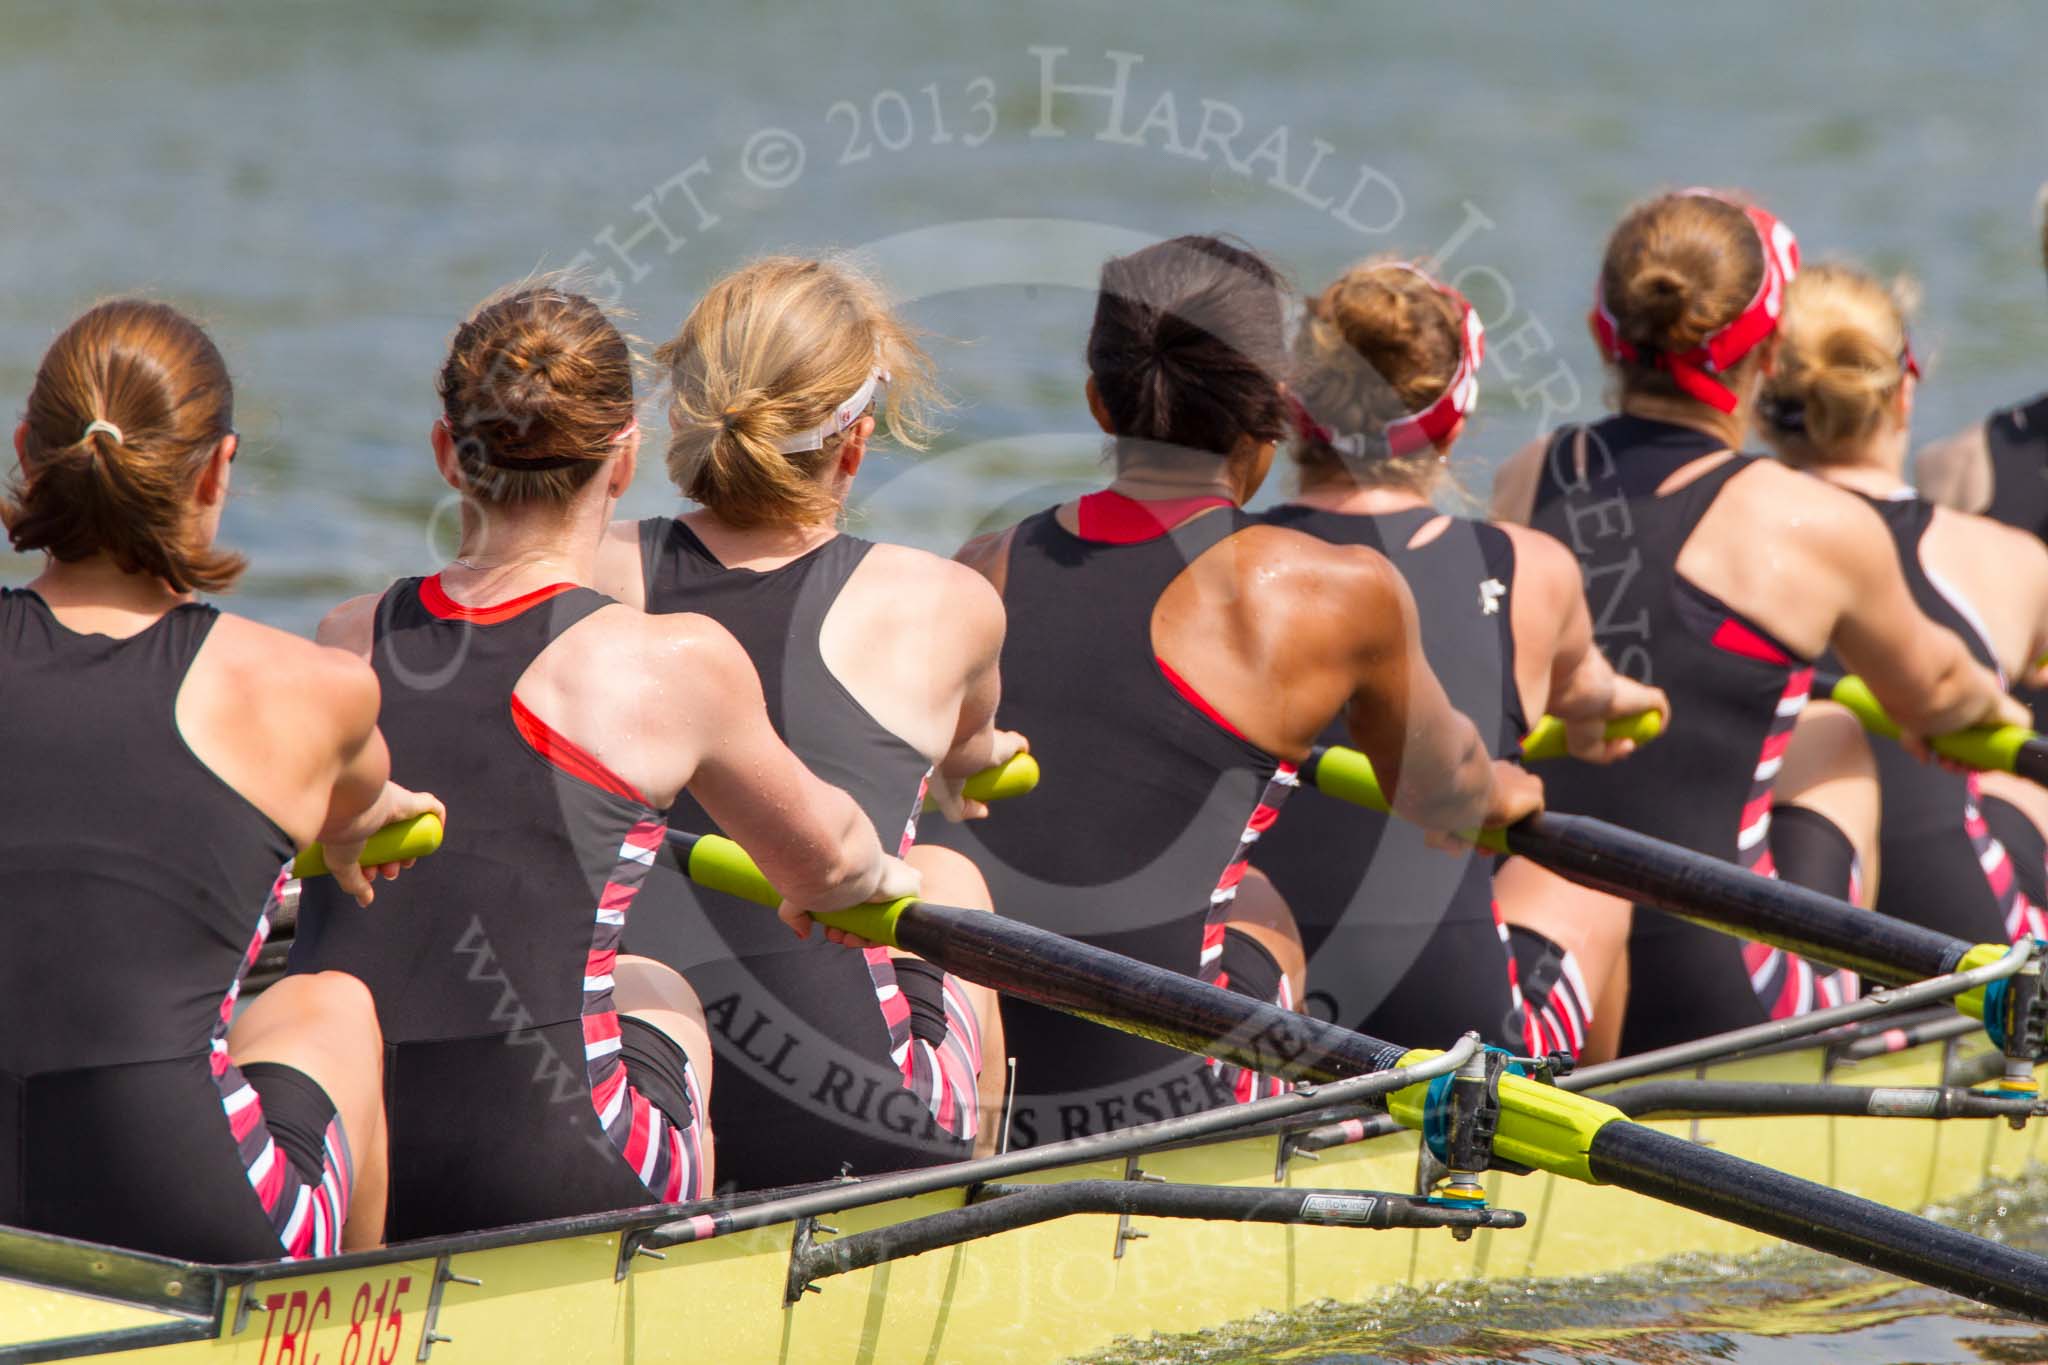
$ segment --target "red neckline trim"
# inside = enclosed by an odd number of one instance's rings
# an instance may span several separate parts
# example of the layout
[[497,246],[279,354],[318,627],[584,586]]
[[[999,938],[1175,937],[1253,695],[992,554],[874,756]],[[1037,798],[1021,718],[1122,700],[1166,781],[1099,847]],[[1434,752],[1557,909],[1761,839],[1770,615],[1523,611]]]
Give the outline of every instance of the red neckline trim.
[[1215,495],[1141,501],[1111,490],[1103,490],[1080,497],[1076,504],[1077,532],[1081,539],[1108,544],[1134,544],[1150,541],[1165,535],[1195,515],[1212,508],[1234,506],[1230,499]]
[[516,729],[528,745],[548,763],[565,773],[592,786],[650,808],[651,804],[637,788],[615,773],[594,756],[556,731],[529,709],[515,694],[511,699],[511,714]]
[[578,585],[568,582],[551,584],[502,603],[479,607],[460,604],[447,595],[438,573],[421,581],[419,593],[421,604],[429,613],[439,618],[487,625],[498,624],[516,617],[533,606],[572,590]]

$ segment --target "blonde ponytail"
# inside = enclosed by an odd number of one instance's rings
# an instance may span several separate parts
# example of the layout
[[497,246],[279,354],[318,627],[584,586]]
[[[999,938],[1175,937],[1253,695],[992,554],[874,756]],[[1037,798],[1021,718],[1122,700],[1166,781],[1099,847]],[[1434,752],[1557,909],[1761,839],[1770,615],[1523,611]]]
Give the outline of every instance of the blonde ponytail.
[[783,453],[778,447],[823,424],[880,369],[890,377],[876,395],[878,425],[903,447],[923,450],[933,433],[929,418],[938,405],[930,361],[909,327],[894,316],[879,285],[846,261],[771,257],[751,264],[713,284],[671,339],[654,351],[671,387],[667,465],[671,479],[684,494],[735,526],[803,525],[834,520],[840,505],[822,480],[844,438],[829,435],[820,448]]

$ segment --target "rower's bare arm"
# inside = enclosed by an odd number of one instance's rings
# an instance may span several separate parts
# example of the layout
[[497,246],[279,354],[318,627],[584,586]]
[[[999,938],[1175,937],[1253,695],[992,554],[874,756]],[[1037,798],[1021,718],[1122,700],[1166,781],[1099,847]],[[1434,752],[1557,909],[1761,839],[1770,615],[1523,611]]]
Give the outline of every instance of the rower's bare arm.
[[[1395,812],[1429,830],[1448,831],[1477,828],[1495,814],[1495,787],[1503,797],[1541,785],[1525,775],[1496,777],[1479,732],[1470,719],[1455,710],[1422,651],[1417,608],[1403,578],[1383,557],[1357,547],[1332,547],[1328,550],[1343,566],[1327,575],[1334,595],[1325,619],[1365,625],[1347,630],[1354,676],[1345,718],[1353,741],[1370,759]],[[1540,799],[1507,818],[1517,818],[1540,805]]]
[[332,646],[315,649],[321,660],[294,670],[306,695],[324,712],[319,721],[335,739],[336,755],[325,817],[319,835],[336,883],[365,907],[374,900],[374,879],[395,877],[407,863],[367,867],[358,866],[367,840],[384,826],[430,812],[446,822],[446,808],[432,794],[412,792],[390,780],[390,756],[377,722],[381,701],[376,675],[361,659]]
[[1846,494],[1839,498],[1815,499],[1802,522],[1813,549],[1825,561],[1813,565],[1813,590],[1830,594],[1844,605],[1830,641],[1848,669],[1863,677],[1881,704],[1910,736],[1944,735],[1979,723],[2028,724],[2026,709],[2005,695],[1996,674],[1977,663],[1961,638],[1924,615],[1913,600],[1889,533],[1875,510]]
[[1532,516],[1535,496],[1549,439],[1538,437],[1517,450],[1496,470],[1489,505],[1489,518],[1501,522],[1526,525]]
[[1994,492],[1992,467],[1984,425],[1981,421],[1920,449],[1913,458],[1913,476],[1921,494],[1936,503],[1962,512],[1981,513],[1989,506]]
[[649,618],[664,638],[664,665],[693,680],[686,723],[694,740],[695,760],[687,789],[723,831],[743,846],[786,899],[783,916],[800,932],[809,932],[809,911],[827,911],[916,892],[917,874],[883,851],[871,822],[848,794],[816,777],[780,739],[769,720],[759,678],[743,648],[721,627],[703,616],[685,614]]
[[2005,657],[2000,659],[2010,676],[2026,686],[2038,689],[2048,687],[2048,546],[2028,532],[1999,523],[1987,523],[2001,534],[1995,554],[2010,587],[2029,607],[2032,628],[2024,651],[2017,658]]
[[383,594],[371,593],[348,599],[330,610],[317,626],[315,640],[320,645],[342,650],[365,659],[369,657],[374,640],[375,615]]
[[645,609],[645,580],[638,521],[620,520],[609,525],[601,541],[590,586],[610,597],[639,609]]
[[954,557],[956,561],[973,569],[991,584],[1000,595],[1005,587],[1010,545],[1016,528],[1014,526],[972,538],[957,551]]
[[1516,568],[1513,601],[1516,640],[1550,641],[1549,667],[1541,695],[1523,697],[1531,718],[1549,712],[1565,722],[1569,753],[1580,761],[1609,762],[1626,756],[1636,748],[1634,740],[1606,738],[1607,721],[1654,710],[1669,720],[1669,702],[1664,692],[1616,672],[1596,643],[1577,559],[1555,538],[1525,526],[1503,526],[1516,546]]
[[1007,623],[1003,601],[987,579],[948,563],[939,621],[954,634],[965,665],[951,746],[939,766],[940,776],[961,779],[1004,761],[1025,747],[1021,736],[996,730],[995,719],[1001,695],[1000,660]]

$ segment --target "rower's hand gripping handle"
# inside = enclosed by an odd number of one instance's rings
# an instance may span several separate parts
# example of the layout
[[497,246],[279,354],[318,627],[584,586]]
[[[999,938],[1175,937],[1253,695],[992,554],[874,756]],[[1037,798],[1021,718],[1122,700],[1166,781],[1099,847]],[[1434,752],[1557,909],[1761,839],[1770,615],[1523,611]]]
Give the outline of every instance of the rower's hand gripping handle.
[[[2021,772],[2030,746],[2040,746],[2041,735],[2020,726],[1979,726],[1928,739],[1929,746],[1941,756],[1975,771]],[[1838,678],[1816,677],[1816,691],[1849,711],[1867,732],[1896,741],[1903,733],[1861,677],[1848,675]]]
[[[783,898],[741,846],[721,835],[692,835],[672,830],[671,840],[687,848],[682,855],[684,873],[696,884],[773,909],[780,908]],[[814,921],[852,933],[877,944],[897,947],[895,925],[904,908],[916,901],[912,896],[889,902],[864,905],[827,913],[812,912]]]
[[[1331,745],[1317,748],[1300,770],[1301,779],[1325,794],[1385,814],[1391,807],[1367,755],[1347,746]],[[1565,723],[1553,716],[1545,716],[1522,742],[1523,758],[1538,761],[1566,756]],[[1609,739],[1631,738],[1643,745],[1661,734],[1663,718],[1660,712],[1647,711],[1611,720],[1605,729]],[[1508,852],[1503,830],[1489,829],[1463,835],[1481,848],[1500,853]]]
[[[1035,789],[1041,775],[1037,760],[1027,751],[1020,751],[1005,762],[982,770],[969,777],[962,786],[961,793],[966,799],[984,803],[1025,795]],[[932,812],[940,809],[937,799],[928,794],[923,805],[923,811]]]
[[[1544,715],[1522,741],[1521,750],[1524,759],[1532,761],[1559,759],[1569,756],[1566,722],[1554,715]],[[1604,736],[1610,740],[1630,739],[1639,747],[1657,738],[1662,732],[1664,721],[1662,712],[1651,710],[1608,720]]]
[[[444,832],[442,822],[436,815],[428,812],[386,826],[368,839],[359,861],[365,867],[408,861],[432,854],[440,847]],[[292,863],[292,875],[300,879],[324,875],[330,871],[323,846],[316,841],[298,854]]]

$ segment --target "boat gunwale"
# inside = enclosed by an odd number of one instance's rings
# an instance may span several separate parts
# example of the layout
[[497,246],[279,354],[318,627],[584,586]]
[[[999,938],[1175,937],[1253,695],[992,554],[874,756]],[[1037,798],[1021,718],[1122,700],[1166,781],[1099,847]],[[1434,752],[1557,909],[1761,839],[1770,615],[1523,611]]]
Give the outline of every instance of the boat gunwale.
[[[1035,1148],[903,1172],[736,1194],[684,1204],[644,1206],[433,1237],[317,1259],[213,1263],[189,1261],[15,1228],[0,1227],[0,1281],[9,1280],[164,1314],[174,1320],[0,1348],[0,1361],[48,1359],[194,1340],[220,1333],[231,1291],[269,1281],[301,1278],[580,1237],[622,1234],[615,1278],[623,1278],[637,1252],[948,1190],[967,1190],[997,1176],[1028,1174],[1120,1157],[1277,1137],[1284,1148],[1336,1112],[1372,1112],[1372,1098],[1452,1069],[1479,1044],[1471,1034],[1450,1050],[1409,1066],[1313,1085],[1232,1109],[1204,1111],[1138,1127],[1079,1137]],[[1930,999],[2015,970],[2032,949],[2018,944],[2002,958],[1980,968],[1878,992],[1860,1002],[1863,1017],[1758,1047],[1735,1047],[1700,1066],[1816,1050],[1829,1060],[1844,1043],[1875,1034]],[[1927,1039],[1901,1051],[1943,1050],[1953,1042]],[[1369,1123],[1360,1138],[1391,1136],[1397,1131]],[[137,1342],[135,1332],[177,1334]],[[1608,1080],[1591,1067],[1590,1089]],[[110,1292],[110,1277],[131,1287]]]

